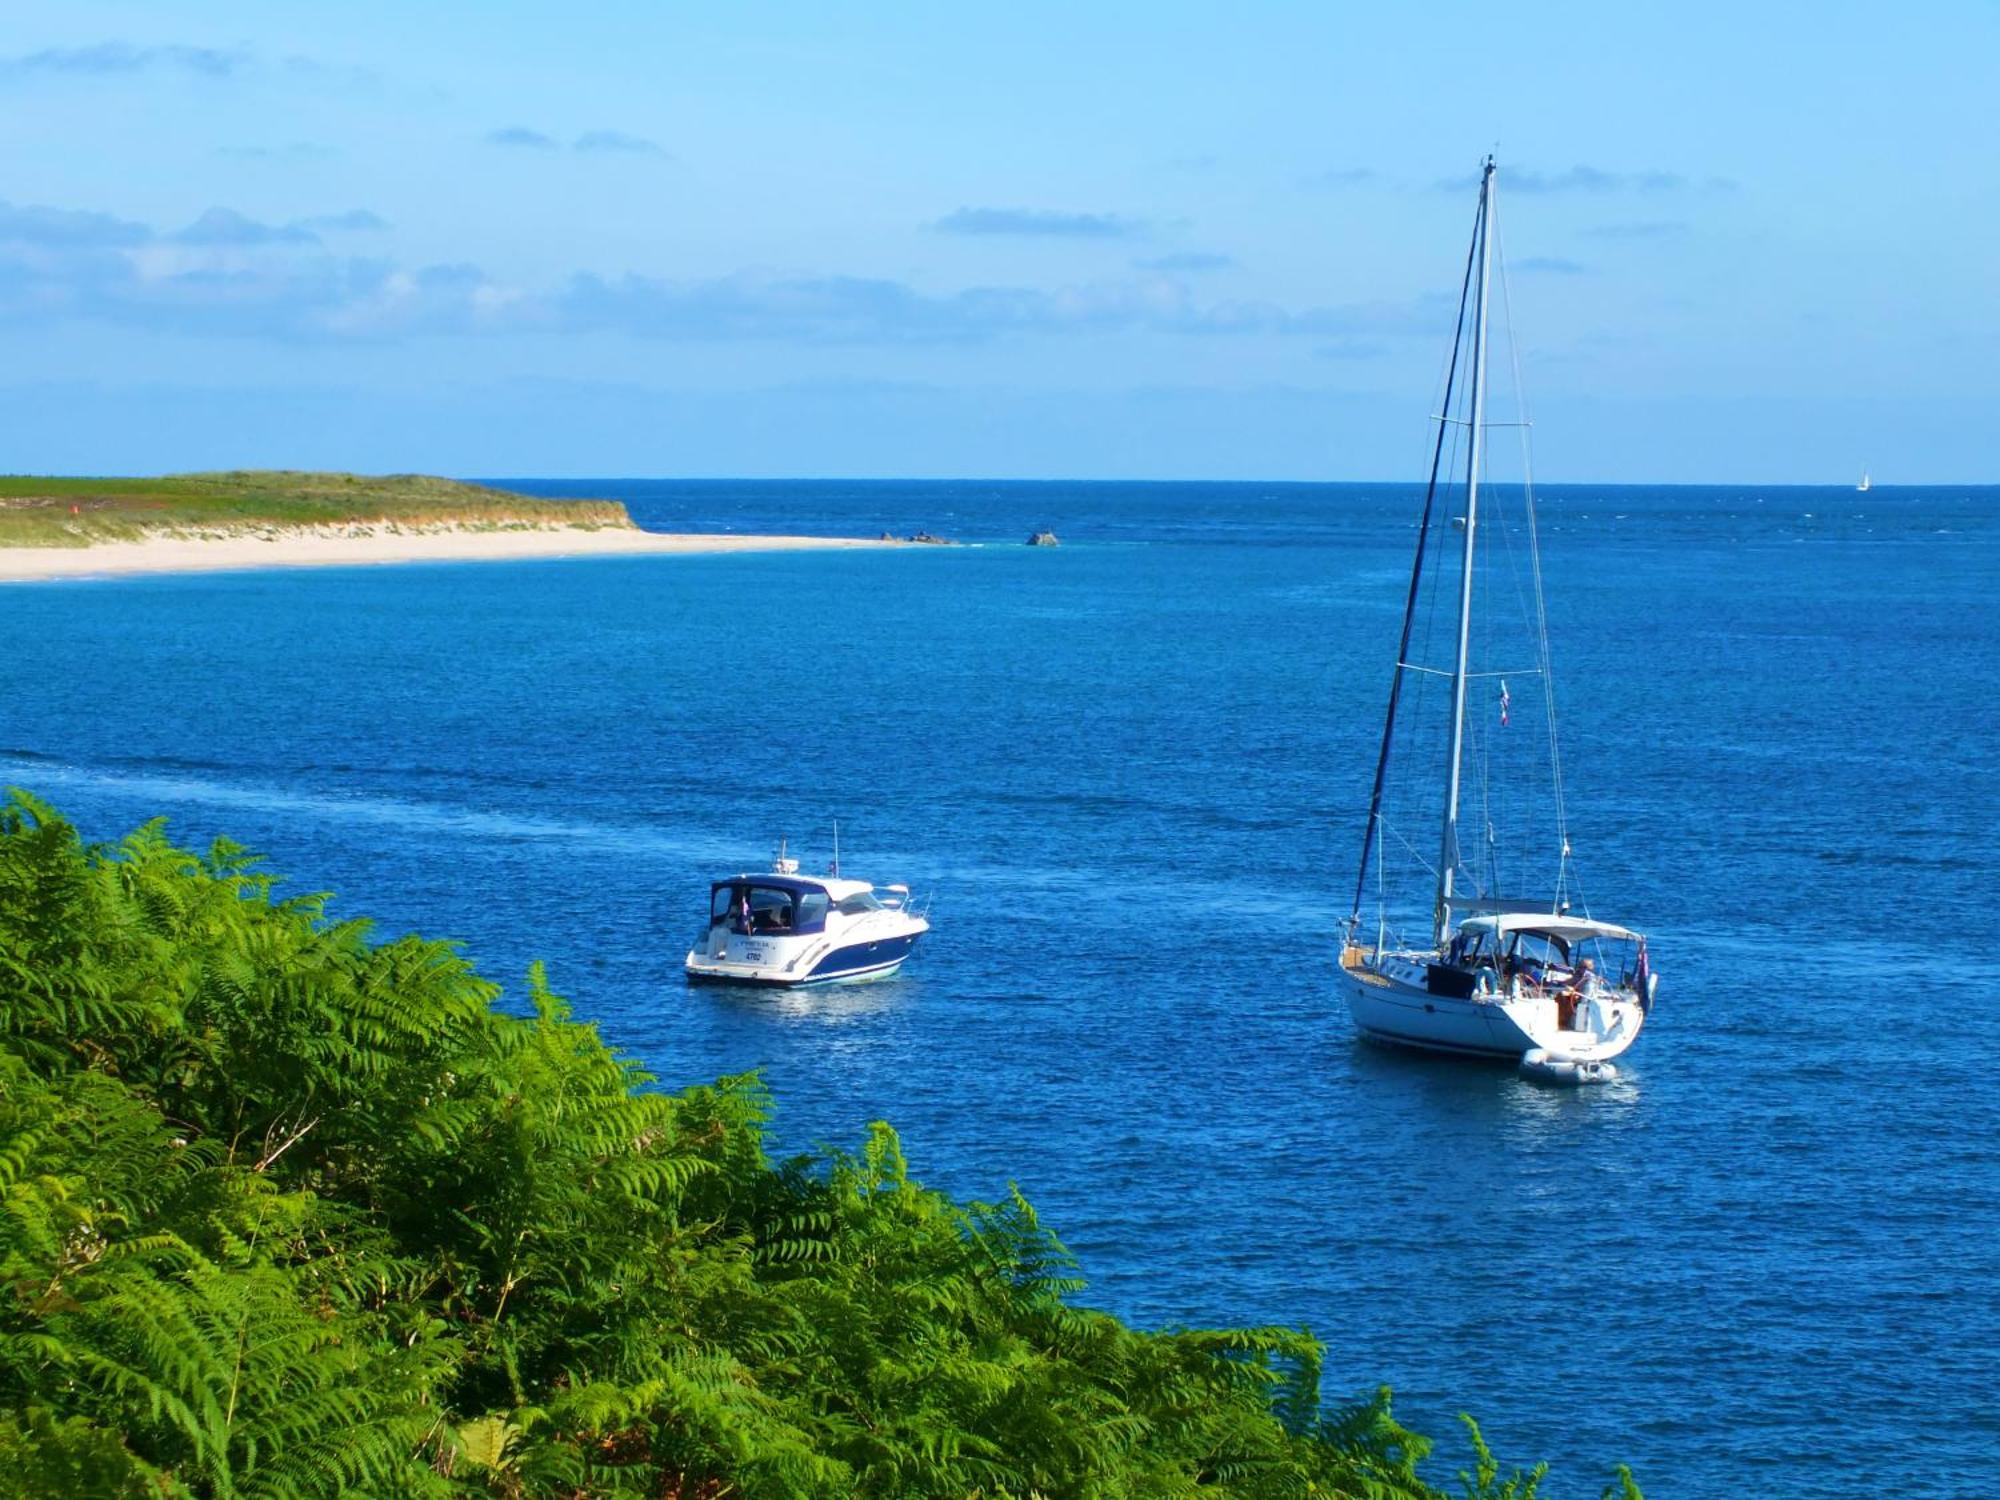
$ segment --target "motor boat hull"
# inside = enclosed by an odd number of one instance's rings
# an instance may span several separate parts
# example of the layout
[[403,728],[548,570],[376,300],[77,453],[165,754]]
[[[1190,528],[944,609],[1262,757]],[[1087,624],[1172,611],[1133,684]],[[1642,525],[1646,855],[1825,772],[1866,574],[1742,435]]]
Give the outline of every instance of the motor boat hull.
[[1433,993],[1423,981],[1426,955],[1389,955],[1378,962],[1352,950],[1342,958],[1342,986],[1355,1026],[1369,1039],[1424,1050],[1518,1062],[1528,1052],[1541,1048],[1579,1062],[1609,1060],[1629,1048],[1643,1024],[1644,1012],[1634,999],[1614,994],[1578,1002],[1575,1028],[1563,1029],[1557,1001],[1549,995],[1501,992],[1464,998]]
[[928,924],[913,918],[914,927],[906,931],[860,935],[836,945],[805,938],[742,942],[719,956],[690,951],[685,966],[690,983],[742,985],[775,988],[792,988],[883,979],[892,976],[910,956]]

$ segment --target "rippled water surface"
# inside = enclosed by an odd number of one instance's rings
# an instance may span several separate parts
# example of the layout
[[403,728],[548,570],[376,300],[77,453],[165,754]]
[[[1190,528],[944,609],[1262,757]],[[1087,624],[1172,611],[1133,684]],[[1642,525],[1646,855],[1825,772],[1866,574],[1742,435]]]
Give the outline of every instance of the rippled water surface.
[[[1616,1086],[1573,1094],[1535,1089],[1504,1069],[1410,1058],[1356,1043],[1332,984],[1403,591],[1416,497],[1398,486],[781,484],[606,481],[538,489],[619,496],[655,528],[936,533],[989,545],[868,552],[407,567],[13,586],[0,591],[0,775],[50,799],[97,838],[161,813],[186,843],[226,833],[387,928],[459,938],[488,972],[511,983],[538,957],[581,1013],[670,1083],[761,1067],[778,1097],[781,1147],[854,1143],[869,1119],[893,1120],[924,1179],[966,1197],[1020,1185],[1080,1256],[1095,1302],[1145,1323],[1302,1322],[1326,1340],[1335,1392],[1394,1384],[1404,1418],[1445,1440],[1441,1479],[1464,1457],[1451,1416],[1473,1410],[1504,1457],[1552,1459],[1554,1495],[1595,1495],[1613,1459],[1632,1461],[1650,1497],[1989,1493],[2000,1442],[2000,1197],[1992,908],[2000,491],[1558,488],[1543,503],[1574,844],[1594,910],[1650,931],[1663,1000]],[[898,981],[788,998],[684,988],[679,969],[713,874],[760,865],[781,834],[816,867],[838,817],[847,871],[934,892],[936,931]],[[1018,545],[1049,524],[1062,548]]]

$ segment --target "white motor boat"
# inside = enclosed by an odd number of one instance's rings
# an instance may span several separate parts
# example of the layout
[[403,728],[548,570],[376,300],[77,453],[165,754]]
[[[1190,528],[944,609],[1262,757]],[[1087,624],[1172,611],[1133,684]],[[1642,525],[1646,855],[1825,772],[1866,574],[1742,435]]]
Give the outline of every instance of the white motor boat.
[[907,885],[877,887],[856,879],[798,874],[798,861],[780,855],[770,873],[736,875],[712,883],[707,929],[685,960],[688,981],[786,988],[887,978],[903,964],[931,924],[913,908]]
[[[1519,1059],[1535,1050],[1580,1074],[1622,1053],[1637,1039],[1657,989],[1641,935],[1571,910],[1575,889],[1558,751],[1537,531],[1523,435],[1523,461],[1519,515],[1481,518],[1480,495],[1486,431],[1487,328],[1494,242],[1495,168],[1489,157],[1482,174],[1477,214],[1392,683],[1351,917],[1340,958],[1341,982],[1355,1025],[1366,1037],[1441,1052]],[[1424,767],[1410,795],[1390,776],[1392,747],[1401,736],[1406,758]],[[1539,713],[1513,715],[1508,679],[1540,681]],[[1514,568],[1512,584],[1488,583],[1475,633],[1475,577],[1503,564]],[[1371,873],[1377,899],[1372,943],[1361,940]],[[1478,834],[1469,851],[1460,844],[1461,801]],[[1414,840],[1432,837],[1442,822],[1434,863]],[[1432,640],[1453,651],[1447,660],[1424,660]],[[1504,605],[1518,605],[1519,624],[1495,623]],[[1416,926],[1421,937],[1398,939],[1398,925]],[[1474,683],[1482,700],[1468,707]]]

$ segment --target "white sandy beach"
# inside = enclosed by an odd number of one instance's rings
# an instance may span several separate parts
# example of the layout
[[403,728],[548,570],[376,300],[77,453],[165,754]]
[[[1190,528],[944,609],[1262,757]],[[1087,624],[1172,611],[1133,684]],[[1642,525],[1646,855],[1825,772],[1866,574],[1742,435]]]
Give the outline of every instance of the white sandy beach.
[[909,544],[890,540],[806,536],[654,533],[635,529],[558,527],[501,530],[340,526],[321,529],[286,528],[207,536],[159,536],[140,541],[101,543],[86,547],[0,547],[0,582],[146,574],[426,562],[542,559],[598,556],[893,547]]

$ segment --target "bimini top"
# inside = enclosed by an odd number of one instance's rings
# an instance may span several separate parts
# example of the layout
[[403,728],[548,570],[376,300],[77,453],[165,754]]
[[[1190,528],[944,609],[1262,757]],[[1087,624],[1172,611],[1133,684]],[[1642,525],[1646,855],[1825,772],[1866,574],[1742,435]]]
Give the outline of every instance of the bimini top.
[[811,892],[825,892],[830,900],[836,903],[874,889],[869,882],[835,877],[817,877],[792,874],[745,873],[713,882],[714,887],[741,885],[784,891],[796,897]]
[[1489,933],[1498,938],[1513,932],[1523,932],[1560,939],[1566,943],[1591,938],[1631,941],[1639,941],[1640,935],[1623,927],[1583,917],[1526,911],[1497,913],[1471,917],[1459,924],[1459,931],[1466,933]]

